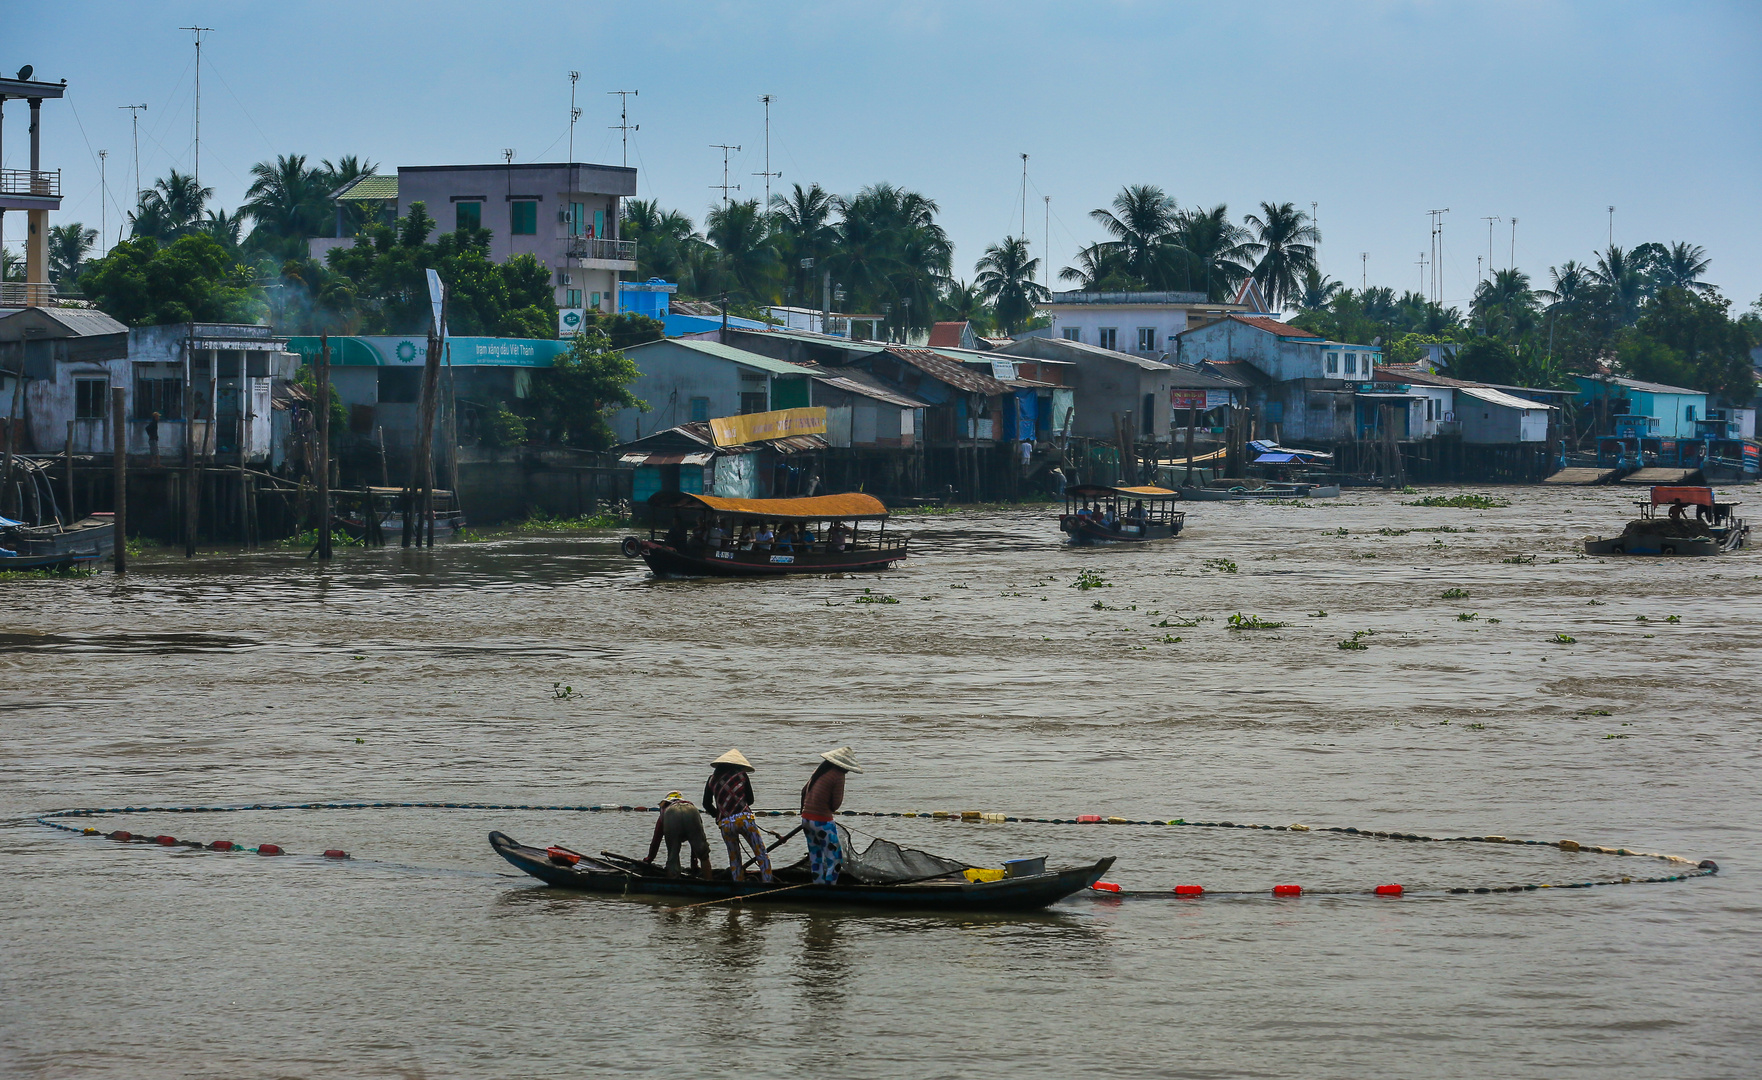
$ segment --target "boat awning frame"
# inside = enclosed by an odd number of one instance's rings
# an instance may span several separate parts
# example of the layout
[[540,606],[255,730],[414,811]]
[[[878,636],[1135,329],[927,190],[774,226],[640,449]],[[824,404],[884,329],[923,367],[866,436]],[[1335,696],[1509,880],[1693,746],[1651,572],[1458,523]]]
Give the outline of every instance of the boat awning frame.
[[781,499],[737,499],[683,492],[659,492],[649,498],[649,506],[660,508],[695,508],[770,521],[885,520],[889,515],[888,508],[872,495],[853,493]]
[[1179,493],[1170,489],[1148,486],[1119,487],[1100,485],[1071,485],[1064,490],[1067,497],[1084,498],[1105,497],[1112,496],[1143,499],[1179,499]]

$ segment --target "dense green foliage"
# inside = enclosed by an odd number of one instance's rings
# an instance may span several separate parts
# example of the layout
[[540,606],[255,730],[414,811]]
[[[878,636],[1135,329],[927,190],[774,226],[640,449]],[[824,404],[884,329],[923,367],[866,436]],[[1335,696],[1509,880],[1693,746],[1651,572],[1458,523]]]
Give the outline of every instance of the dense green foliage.
[[119,243],[104,259],[88,262],[79,282],[85,293],[102,310],[130,326],[141,326],[192,321],[255,322],[265,313],[260,289],[254,286],[250,271],[236,262],[217,240],[198,232],[163,245],[151,236]]
[[552,369],[535,373],[531,400],[537,414],[527,426],[528,433],[539,435],[544,441],[595,450],[606,449],[616,441],[607,414],[632,407],[647,412],[650,406],[630,392],[629,385],[639,374],[635,364],[612,346],[607,336],[597,329],[577,333],[571,340],[570,349],[556,358]]

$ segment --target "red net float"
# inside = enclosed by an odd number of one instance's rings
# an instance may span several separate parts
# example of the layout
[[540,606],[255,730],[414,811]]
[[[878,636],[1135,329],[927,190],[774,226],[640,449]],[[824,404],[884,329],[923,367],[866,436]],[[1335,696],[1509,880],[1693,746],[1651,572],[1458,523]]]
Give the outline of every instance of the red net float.
[[1204,894],[1204,887],[1197,885],[1178,885],[1174,887],[1173,891],[1176,896],[1199,896]]
[[323,852],[323,857],[334,859],[345,859],[349,858],[348,853],[340,849],[328,849]]
[[133,834],[127,831],[122,830],[118,830],[108,834],[108,838],[118,841],[126,842],[133,840]]
[[284,855],[284,850],[278,845],[272,844],[260,844],[257,850],[258,854],[266,856]]
[[1401,896],[1404,892],[1403,886],[1396,884],[1377,885],[1374,891],[1376,895],[1383,896]]
[[546,853],[553,863],[566,866],[575,866],[580,860],[580,856],[559,847],[548,847]]
[[1077,815],[1076,821],[1079,823],[1101,823],[1103,820],[1102,815],[1090,814]]
[[226,840],[218,840],[208,845],[209,850],[225,852],[234,850],[236,845],[232,841]]
[[1303,891],[1302,887],[1297,885],[1276,885],[1272,891],[1273,895],[1278,896],[1300,896]]
[[154,842],[162,846],[171,846],[177,843],[175,837],[168,835],[162,834],[154,837]]
[[1099,881],[1090,886],[1093,890],[1102,892],[1117,893],[1121,892],[1121,886],[1115,883]]

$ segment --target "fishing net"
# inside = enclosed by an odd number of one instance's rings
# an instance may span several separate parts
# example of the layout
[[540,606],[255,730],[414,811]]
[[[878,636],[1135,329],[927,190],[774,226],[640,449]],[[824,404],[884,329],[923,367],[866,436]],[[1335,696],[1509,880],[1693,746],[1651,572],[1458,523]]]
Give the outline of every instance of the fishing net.
[[917,849],[902,847],[890,841],[878,838],[859,854],[850,832],[841,825],[839,829],[845,854],[841,872],[864,884],[891,884],[925,879],[968,869],[971,864],[939,856]]

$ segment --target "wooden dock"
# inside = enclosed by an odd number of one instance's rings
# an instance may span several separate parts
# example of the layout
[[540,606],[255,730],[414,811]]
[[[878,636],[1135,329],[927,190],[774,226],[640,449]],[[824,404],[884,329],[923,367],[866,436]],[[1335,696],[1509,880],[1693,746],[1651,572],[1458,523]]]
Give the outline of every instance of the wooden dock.
[[1699,468],[1689,469],[1678,467],[1651,467],[1641,469],[1623,478],[1620,483],[1638,486],[1677,485],[1685,484],[1700,476]]
[[1553,485],[1576,486],[1588,486],[1613,482],[1622,470],[1615,468],[1588,467],[1566,467],[1544,478],[1543,483]]

